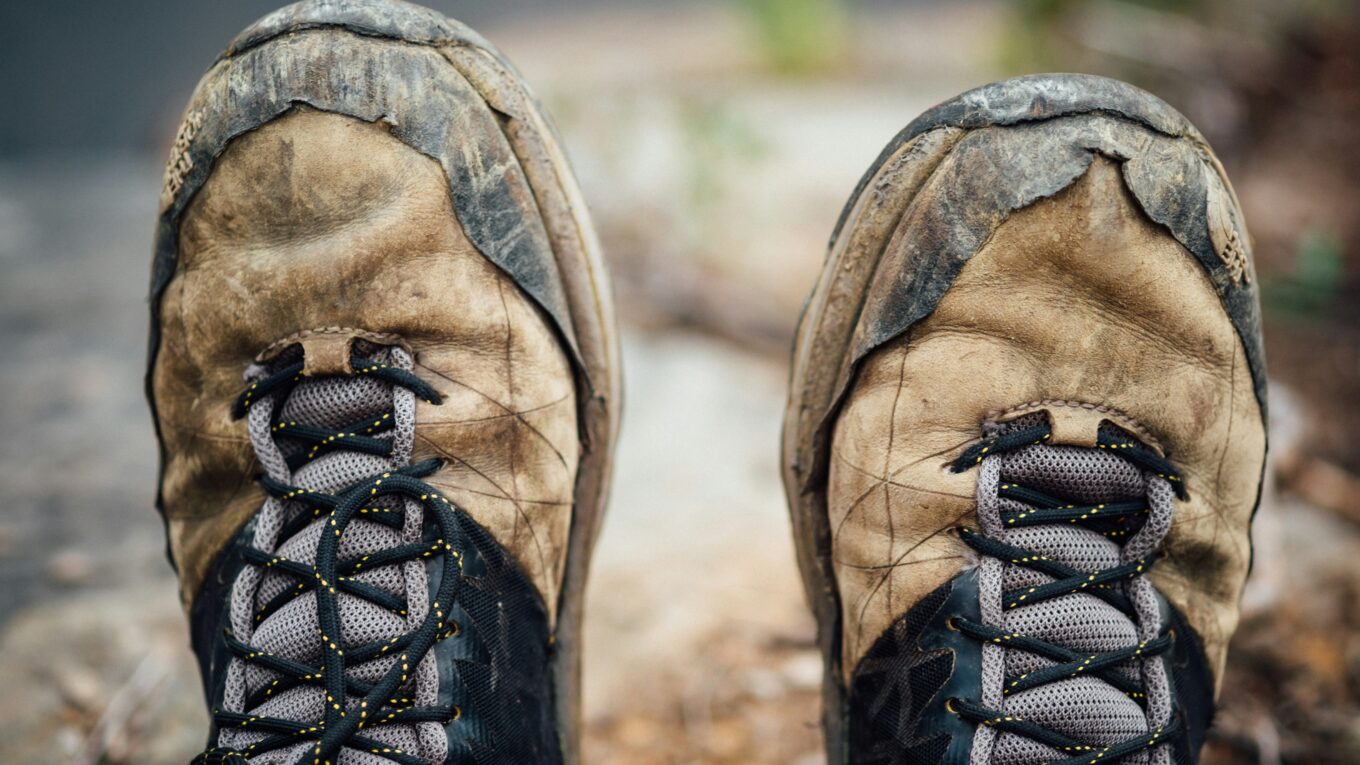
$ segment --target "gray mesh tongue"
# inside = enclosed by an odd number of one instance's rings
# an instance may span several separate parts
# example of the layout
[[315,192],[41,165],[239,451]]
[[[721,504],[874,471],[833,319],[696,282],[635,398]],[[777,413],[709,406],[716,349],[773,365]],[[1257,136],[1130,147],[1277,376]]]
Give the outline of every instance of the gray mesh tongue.
[[[332,493],[408,462],[414,430],[414,400],[411,393],[366,376],[303,379],[283,401],[262,400],[250,411],[250,435],[258,457],[271,477],[315,491]],[[305,592],[257,623],[256,613],[279,594],[296,588],[297,579],[276,572],[247,569],[234,586],[231,603],[232,626],[237,636],[259,650],[318,667],[321,657],[317,610],[313,593]],[[344,648],[395,638],[411,630],[425,617],[429,586],[422,564],[415,562],[360,573],[352,577],[409,603],[405,617],[343,592],[338,597]],[[275,694],[270,690],[279,676],[257,665],[234,660],[228,672],[225,706],[232,711],[309,723],[323,719],[324,690],[317,686],[300,686]],[[393,455],[382,457],[342,450],[321,454],[289,474],[285,458],[311,449],[271,432],[271,417],[277,407],[280,422],[338,429],[361,422],[396,427],[376,436],[394,441]],[[324,515],[286,539],[278,539],[280,529],[299,513],[312,513],[299,504],[267,500],[257,519],[256,547],[287,559],[311,565],[327,520]],[[404,528],[396,529],[356,517],[344,531],[337,555],[342,560],[420,539],[422,514],[419,503],[407,503]],[[415,725],[377,725],[365,728],[362,735],[431,763],[443,762],[448,744],[440,726],[434,722]],[[403,693],[424,706],[437,702],[437,676],[432,657],[428,655]],[[310,744],[303,743],[250,757],[253,763],[280,765],[296,762]],[[349,668],[348,674],[354,681],[375,682],[394,661],[390,656]],[[242,751],[267,736],[224,729],[218,745]],[[339,756],[339,765],[386,765],[390,760],[348,748]],[[374,359],[410,370],[412,360],[403,350],[375,349]],[[376,503],[365,512],[378,513],[402,509],[394,500]],[[257,707],[244,709],[245,699],[269,693]],[[275,365],[297,360],[296,350]],[[256,368],[251,373],[260,377],[269,370]]]
[[[1086,528],[1069,523],[1018,528],[1004,526],[1000,520],[1000,511],[1026,509],[1022,504],[996,496],[999,485],[1011,482],[1088,504],[1147,497],[1148,482],[1138,469],[1107,451],[1041,444],[989,458],[979,483],[979,517],[986,535],[1088,573],[1120,565],[1129,554],[1122,545]],[[984,677],[991,675],[991,683],[984,682],[984,704],[1090,744],[1109,745],[1135,738],[1149,731],[1149,715],[1139,703],[1102,679],[1085,675],[1054,682],[1009,695],[1000,695],[1000,678],[1012,678],[1053,665],[1052,661],[1018,650],[988,646],[984,659]],[[1050,582],[1052,578],[1023,567],[988,558],[982,566],[983,620],[1008,631],[1034,637],[1084,653],[1106,652],[1131,646],[1157,627],[1155,614],[1147,615],[1152,624],[1139,624],[1100,598],[1079,592],[1012,609],[1000,609],[1000,592]],[[988,731],[975,749],[974,765],[1039,765],[1072,757],[1080,752],[1060,752],[1022,736]],[[1123,759],[1132,764],[1165,762],[1165,746],[1150,759],[1148,752]],[[1143,686],[1144,665],[1131,662],[1118,670]],[[1170,512],[1169,504],[1152,512]]]

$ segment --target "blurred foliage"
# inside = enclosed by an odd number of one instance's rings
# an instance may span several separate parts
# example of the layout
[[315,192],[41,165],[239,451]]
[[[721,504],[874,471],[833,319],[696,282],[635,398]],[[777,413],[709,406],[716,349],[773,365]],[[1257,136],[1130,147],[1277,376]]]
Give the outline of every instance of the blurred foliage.
[[1134,11],[1144,9],[1156,12],[1195,15],[1202,12],[1210,0],[1011,0],[1014,24],[1009,25],[1000,46],[1002,64],[1009,70],[1018,71],[1062,70],[1087,70],[1089,62],[1079,61],[1081,45],[1072,38],[1080,36],[1072,30],[1088,15],[1108,7],[1118,9],[1122,6]]
[[696,211],[703,213],[722,205],[726,181],[732,177],[731,166],[751,165],[765,156],[768,148],[758,128],[742,118],[723,101],[706,97],[693,96],[680,99],[678,121],[686,154],[693,159],[687,164],[688,176],[685,183],[690,202]]
[[1316,228],[1304,232],[1300,237],[1293,255],[1292,273],[1270,275],[1262,284],[1262,297],[1268,309],[1292,318],[1309,318],[1334,306],[1344,285],[1345,271],[1345,254],[1340,238],[1331,230]]
[[[1155,85],[1161,77],[1233,77],[1232,65],[1223,59],[1223,48],[1236,48],[1235,53],[1257,56],[1297,43],[1298,30],[1349,15],[1358,4],[1353,0],[1010,0],[1011,20],[999,45],[1001,63],[1010,71],[1063,70],[1089,71],[1127,77],[1135,82],[1149,77]],[[1203,66],[1207,71],[1186,71],[1187,64]]]
[[766,65],[775,72],[790,75],[811,75],[833,70],[845,62],[849,38],[849,10],[847,0],[740,0],[739,5],[744,9],[754,31],[759,49]]

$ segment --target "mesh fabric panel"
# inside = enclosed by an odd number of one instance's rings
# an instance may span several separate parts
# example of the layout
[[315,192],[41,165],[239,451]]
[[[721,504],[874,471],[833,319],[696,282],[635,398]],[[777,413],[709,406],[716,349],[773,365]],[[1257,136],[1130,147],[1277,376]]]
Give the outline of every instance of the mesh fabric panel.
[[[1117,566],[1128,560],[1127,535],[1119,543],[1089,528],[1069,523],[1014,528],[1003,524],[1000,513],[1026,507],[998,495],[1000,484],[1012,483],[1039,490],[1078,505],[1148,498],[1149,478],[1125,460],[1106,450],[1040,444],[986,458],[1000,470],[983,470],[979,483],[979,514],[989,536],[1086,573]],[[1148,671],[1161,672],[1160,660],[1153,659],[1121,665],[1116,671],[1144,686],[1150,697],[1147,708],[1104,680],[1090,675],[1067,678],[1008,695],[984,689],[984,704],[1091,744],[1115,744],[1146,733],[1170,703],[1165,683],[1147,682]],[[1093,595],[1074,593],[1010,609],[987,608],[987,599],[999,599],[1003,590],[1052,583],[1053,577],[1005,561],[1000,577],[983,578],[983,613],[993,626],[1085,653],[1114,651],[1134,644],[1159,630],[1157,611],[1144,604],[1137,608],[1138,621]],[[989,739],[989,755],[974,758],[974,765],[1039,765],[1073,756],[1012,733],[1000,733]],[[996,671],[994,657],[999,654],[1006,682],[1029,672],[1053,665],[1053,661],[1013,648],[984,655],[984,674]],[[1151,519],[1145,524],[1163,533],[1171,511],[1170,501],[1149,502]],[[1166,746],[1156,753],[1145,752],[1124,758],[1125,763],[1164,762]],[[1002,427],[1022,428],[1034,424],[1041,415]],[[1131,596],[1134,588],[1120,585]]]
[[[303,378],[293,389],[259,402],[250,419],[252,443],[272,478],[314,491],[333,493],[379,473],[408,464],[411,433],[400,433],[401,427],[414,428],[410,416],[397,417],[398,429],[374,432],[373,437],[395,439],[399,447],[388,457],[346,451],[322,452],[289,474],[278,458],[306,456],[311,447],[299,441],[276,437],[272,422],[336,430],[361,423],[392,427],[392,414],[414,407],[410,392],[361,375],[341,378]],[[262,619],[256,618],[274,598],[297,587],[296,578],[269,569],[262,574],[248,570],[237,582],[231,597],[232,622],[239,638],[262,651],[315,666],[321,657],[317,607],[313,593],[305,591]],[[425,615],[430,590],[423,564],[417,561],[374,569],[353,577],[410,604],[404,616],[342,591],[338,596],[342,644],[347,648],[398,637],[413,629]],[[276,674],[257,665],[234,660],[229,676],[224,702],[230,711],[311,723],[323,717],[324,690],[317,686],[299,686],[273,695]],[[256,543],[263,551],[306,564],[314,563],[318,540],[325,531],[326,518],[323,514],[286,539],[273,538],[299,514],[313,515],[300,504],[270,499],[260,513]],[[421,539],[422,506],[408,502],[404,527],[394,528],[357,517],[346,528],[338,546],[340,561]],[[432,764],[444,762],[448,743],[439,723],[366,726],[363,735]],[[430,655],[400,693],[431,705],[438,697],[438,678]],[[359,683],[376,681],[396,660],[388,655],[346,668],[348,677]],[[296,762],[310,744],[305,742],[250,757],[253,763],[280,765]],[[266,735],[224,729],[218,738],[220,746],[243,751]],[[409,370],[413,361],[402,349],[366,349],[376,361]],[[391,761],[347,747],[341,751],[337,765],[383,765]],[[369,507],[370,513],[403,508],[390,497]],[[298,360],[294,349],[274,362],[273,368]],[[268,693],[259,705],[246,710],[245,702]],[[256,367],[252,372],[261,377],[271,370]],[[359,699],[351,695],[345,704],[355,706]]]
[[947,584],[923,598],[881,636],[857,666],[851,692],[857,709],[850,722],[850,745],[854,761],[866,765],[936,765],[949,746],[949,735],[916,736],[919,719],[932,701],[937,702],[941,690],[954,670],[953,652],[923,650],[918,641],[930,621],[942,610],[949,593]]

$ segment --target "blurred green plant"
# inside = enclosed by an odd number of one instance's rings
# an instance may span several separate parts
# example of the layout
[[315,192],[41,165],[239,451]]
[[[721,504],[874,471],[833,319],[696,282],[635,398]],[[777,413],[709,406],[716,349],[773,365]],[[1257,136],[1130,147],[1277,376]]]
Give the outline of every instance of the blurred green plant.
[[[1009,0],[1011,23],[1004,26],[1004,35],[999,42],[999,62],[1010,71],[1032,71],[1044,69],[1133,68],[1132,72],[1113,71],[1117,76],[1136,77],[1138,67],[1134,62],[1113,60],[1108,51],[1089,51],[1090,24],[1106,24],[1103,33],[1115,38],[1137,37],[1140,33],[1157,39],[1159,28],[1175,28],[1174,19],[1197,22],[1201,29],[1241,36],[1273,46],[1288,44],[1290,31],[1308,25],[1346,17],[1355,10],[1356,0],[1294,0],[1285,3],[1274,0]],[[1150,45],[1142,57],[1144,67],[1157,69],[1157,46]],[[1212,35],[1205,33],[1202,42],[1206,50],[1213,48]]]
[[725,194],[724,179],[732,174],[726,168],[734,162],[748,165],[761,159],[769,151],[760,133],[755,127],[735,113],[720,100],[698,96],[682,98],[679,102],[678,126],[682,134],[685,152],[690,159],[686,184],[691,204],[701,212],[720,205]]
[[849,29],[849,0],[738,0],[750,21],[765,64],[773,71],[787,75],[812,75],[832,70],[844,63],[848,51]]
[[1299,237],[1292,263],[1292,272],[1262,281],[1262,295],[1267,307],[1287,316],[1303,319],[1311,318],[1333,307],[1343,286],[1345,271],[1345,252],[1339,237],[1328,229],[1314,228],[1306,231]]
[[1073,53],[1068,25],[1084,13],[1102,6],[1109,7],[1129,6],[1169,13],[1196,15],[1215,0],[1011,0],[1013,23],[1005,26],[1005,35],[1000,42],[1000,58],[1003,66],[1012,71],[1065,70],[1074,68],[1081,69],[1086,63]]

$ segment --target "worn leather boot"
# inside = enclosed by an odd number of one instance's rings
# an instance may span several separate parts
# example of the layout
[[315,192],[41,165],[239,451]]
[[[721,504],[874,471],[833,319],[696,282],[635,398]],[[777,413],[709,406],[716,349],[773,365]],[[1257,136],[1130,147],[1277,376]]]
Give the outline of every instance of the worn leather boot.
[[1045,74],[989,85],[929,111],[897,136],[864,178],[841,218],[825,269],[800,323],[784,437],[784,474],[807,593],[818,620],[825,663],[825,723],[830,763],[928,763],[1016,765],[1096,763],[1194,763],[1205,736],[1251,557],[1249,525],[1260,494],[1265,448],[1266,379],[1249,242],[1233,191],[1202,136],[1165,103],[1129,85],[1091,76]]
[[162,450],[159,498],[214,724],[202,762],[402,764],[576,763],[581,594],[604,503],[620,399],[615,331],[605,273],[574,179],[537,104],[505,59],[473,31],[426,9],[390,0],[326,0],[289,5],[239,35],[203,78],[190,101],[166,174],[153,266],[148,390]]

